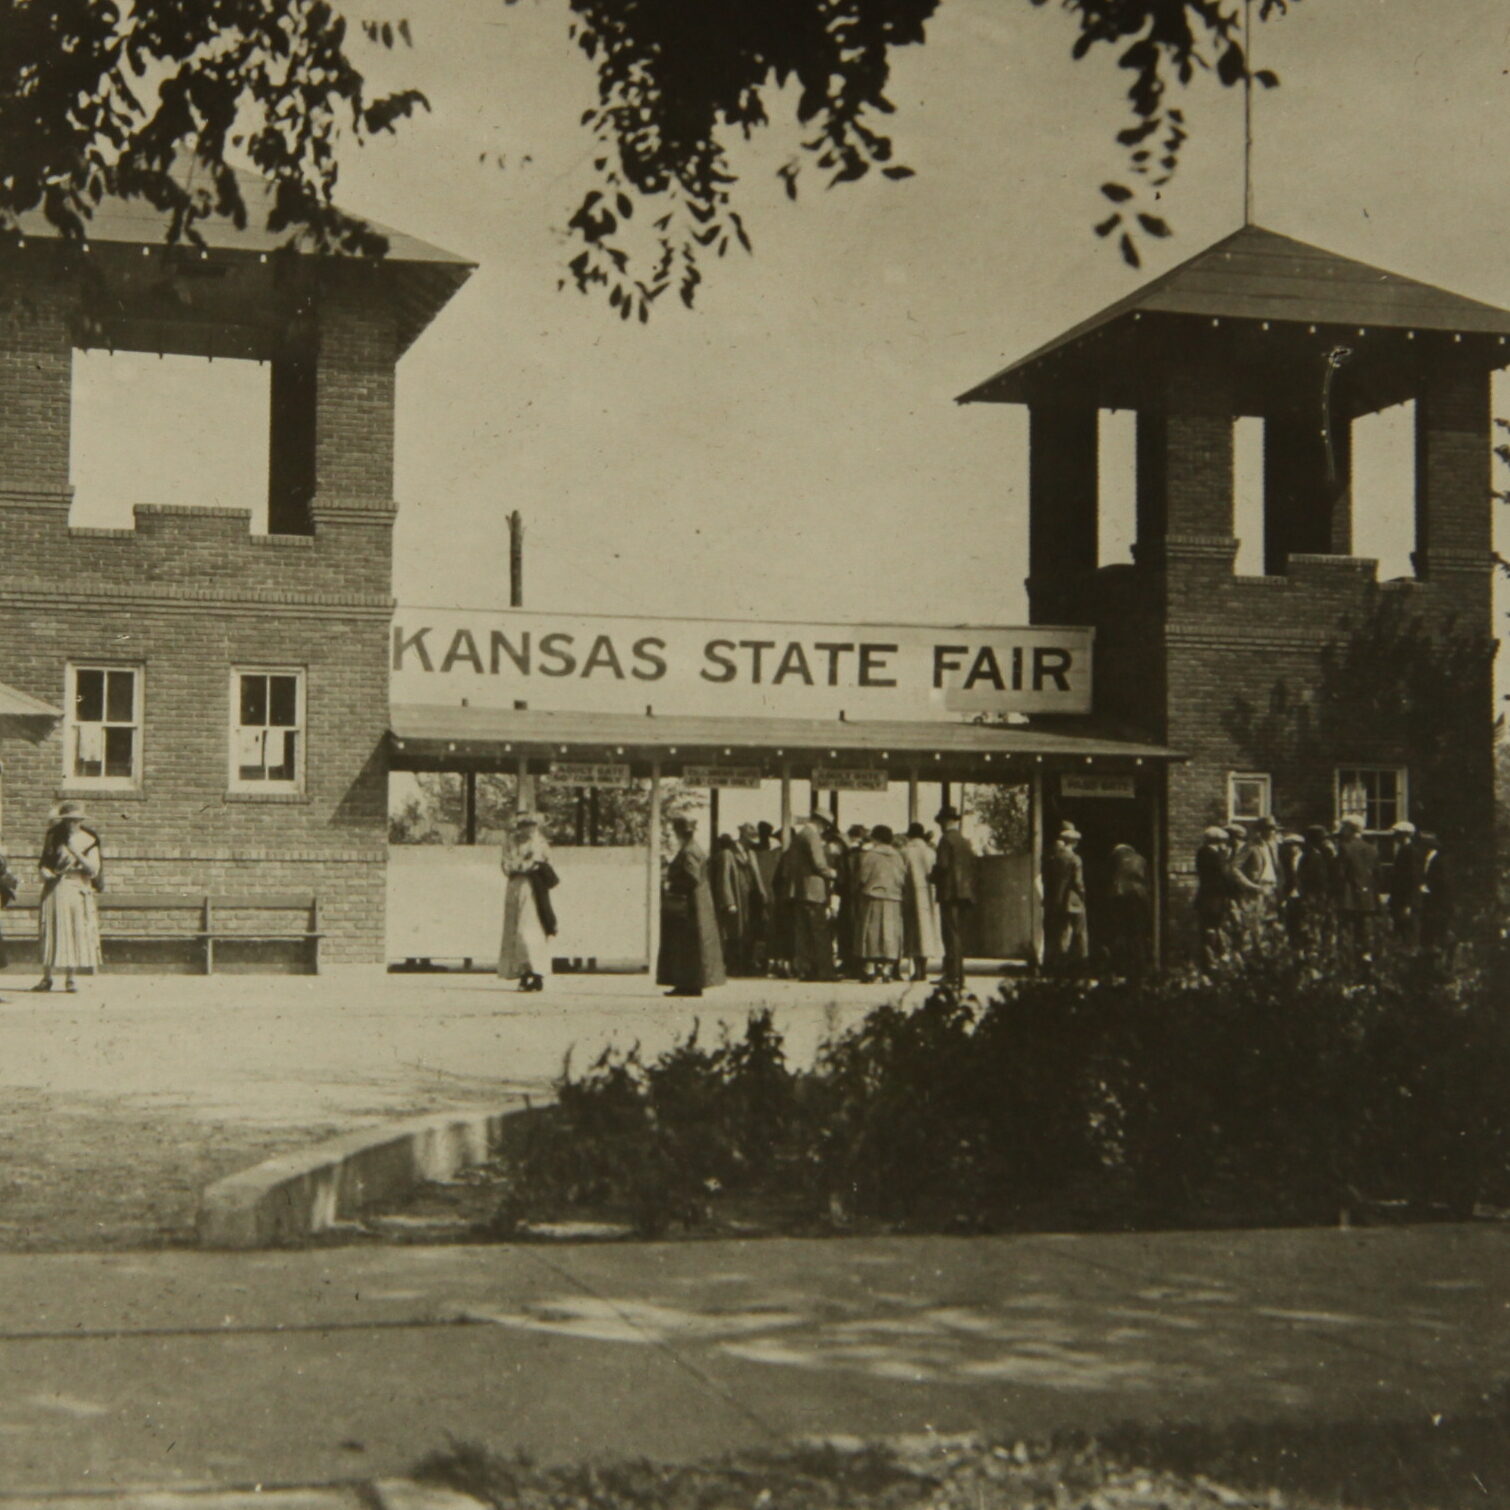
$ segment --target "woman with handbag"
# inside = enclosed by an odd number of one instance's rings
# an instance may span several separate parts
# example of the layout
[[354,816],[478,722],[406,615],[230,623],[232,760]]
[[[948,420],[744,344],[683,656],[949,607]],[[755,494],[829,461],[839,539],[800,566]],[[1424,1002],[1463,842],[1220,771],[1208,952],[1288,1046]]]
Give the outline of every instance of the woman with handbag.
[[548,843],[540,830],[541,819],[536,813],[520,812],[515,818],[512,831],[503,848],[502,867],[506,877],[502,941],[498,969],[500,978],[517,980],[522,991],[540,991],[544,985],[543,969],[548,956],[548,939],[557,933],[557,923],[549,892],[557,883]]
[[42,978],[32,990],[51,991],[55,972],[63,972],[66,991],[75,992],[77,970],[99,971],[101,960],[95,892],[103,888],[103,856],[98,834],[90,826],[82,804],[65,800],[54,809],[44,841],[39,868],[43,886],[38,920],[43,967]]

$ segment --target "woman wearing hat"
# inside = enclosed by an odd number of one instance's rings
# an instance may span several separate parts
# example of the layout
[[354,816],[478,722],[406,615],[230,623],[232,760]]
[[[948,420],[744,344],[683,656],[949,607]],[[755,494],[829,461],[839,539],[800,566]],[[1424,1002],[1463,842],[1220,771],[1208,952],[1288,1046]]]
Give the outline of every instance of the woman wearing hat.
[[98,835],[88,824],[87,815],[79,802],[65,801],[52,811],[38,869],[43,885],[38,924],[44,974],[33,990],[51,991],[56,971],[63,973],[67,992],[76,991],[76,971],[97,971],[101,965],[96,896],[103,880],[103,857]]
[[517,813],[511,833],[503,848],[502,865],[506,878],[502,943],[498,967],[499,977],[518,980],[522,991],[542,991],[544,983],[542,970],[548,955],[548,938],[557,933],[556,919],[548,893],[556,880],[548,844],[541,830],[541,819],[533,812]]
[[907,880],[907,862],[895,846],[893,832],[887,825],[878,825],[869,833],[868,842],[860,853],[856,869],[859,950],[863,979],[870,981],[899,980],[903,945],[903,903]]
[[705,988],[724,984],[726,973],[708,870],[708,857],[696,841],[697,821],[684,814],[671,818],[671,827],[680,847],[667,868],[663,885],[661,946],[657,966],[657,984],[669,986],[668,996],[701,996]]
[[937,858],[934,848],[927,840],[925,827],[919,822],[912,822],[900,850],[906,865],[906,883],[903,895],[903,953],[912,963],[912,980],[919,981],[927,979],[928,958],[940,958],[942,953],[937,906],[930,877]]

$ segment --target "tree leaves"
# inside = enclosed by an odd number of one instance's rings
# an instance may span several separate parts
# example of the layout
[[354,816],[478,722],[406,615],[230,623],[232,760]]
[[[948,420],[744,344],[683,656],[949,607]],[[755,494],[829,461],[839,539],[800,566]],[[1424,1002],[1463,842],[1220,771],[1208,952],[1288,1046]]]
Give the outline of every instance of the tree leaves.
[[[1144,235],[1163,240],[1173,233],[1167,221],[1152,209],[1176,174],[1188,133],[1183,111],[1167,102],[1171,85],[1187,85],[1199,69],[1212,69],[1227,88],[1247,84],[1250,66],[1243,43],[1241,7],[1228,7],[1223,0],[1063,0],[1063,7],[1074,14],[1081,28],[1071,55],[1083,59],[1101,42],[1122,47],[1116,62],[1130,76],[1126,97],[1134,121],[1117,132],[1115,141],[1126,152],[1132,186],[1115,181],[1101,185],[1102,195],[1132,213],[1131,221],[1120,215],[1095,223],[1094,232],[1104,239],[1121,229],[1117,244],[1124,261],[1135,268],[1142,263],[1136,240]],[[1262,21],[1287,13],[1289,0],[1263,0],[1258,17]],[[1277,87],[1280,79],[1272,70],[1257,70],[1250,77],[1265,89]]]
[[[327,0],[139,0],[118,9],[106,0],[0,1],[0,227],[38,205],[69,236],[85,235],[90,208],[108,194],[138,196],[170,214],[174,235],[194,240],[196,222],[211,213],[246,216],[227,151],[239,150],[275,185],[270,226],[322,247],[380,254],[384,240],[333,204],[338,161],[351,145],[394,130],[428,103],[413,89],[372,98],[352,55],[346,20]],[[592,181],[566,222],[571,243],[562,283],[605,296],[619,317],[644,319],[670,289],[690,308],[702,283],[701,259],[753,244],[734,202],[738,186],[725,146],[729,132],[750,138],[781,104],[805,131],[799,152],[774,169],[787,199],[795,200],[802,166],[817,166],[829,187],[861,183],[875,169],[890,182],[915,177],[878,124],[895,111],[887,92],[895,50],[922,44],[940,0],[568,0],[568,39],[593,64],[598,99],[580,121],[593,140]],[[1127,182],[1103,182],[1100,193],[1125,212],[1094,225],[1130,265],[1138,265],[1138,239],[1171,234],[1155,206],[1178,167],[1188,130],[1169,93],[1209,67],[1226,86],[1249,82],[1238,11],[1225,0],[1060,0],[1077,24],[1073,56],[1114,46],[1132,118],[1115,136],[1127,159]],[[408,20],[361,21],[355,35],[389,52],[416,43]],[[1259,19],[1285,14],[1288,0],[1261,0]],[[132,92],[145,77],[158,87],[149,100]],[[1271,70],[1250,75],[1264,89],[1278,85]]]
[[[107,196],[138,197],[165,214],[171,238],[197,242],[197,223],[214,214],[244,226],[248,212],[228,154],[237,153],[272,184],[267,226],[317,248],[379,255],[387,240],[333,204],[339,153],[371,135],[389,131],[427,104],[415,89],[373,97],[348,52],[348,23],[324,0],[136,0],[128,7],[90,0],[38,4],[0,0],[0,227],[38,207],[67,238],[87,236],[90,211]],[[413,42],[407,21],[364,24],[360,34],[384,49]]]

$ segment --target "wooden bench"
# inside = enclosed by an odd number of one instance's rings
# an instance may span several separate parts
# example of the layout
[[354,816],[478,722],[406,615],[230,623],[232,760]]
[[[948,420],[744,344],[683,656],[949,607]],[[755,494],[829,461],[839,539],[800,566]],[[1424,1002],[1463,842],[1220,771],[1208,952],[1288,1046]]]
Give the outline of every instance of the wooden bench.
[[[221,959],[229,963],[241,946],[293,946],[301,973],[319,974],[322,937],[318,897],[307,893],[115,893],[108,890],[97,897],[102,947],[108,965],[111,952],[129,953],[129,945],[186,945],[198,973],[214,974]],[[28,891],[3,912],[6,949],[36,939],[40,893]],[[125,914],[148,913],[186,914],[183,928],[147,930],[111,926]],[[259,914],[253,927],[224,927],[223,914],[230,912]],[[291,915],[259,927],[263,914]],[[24,915],[28,924],[18,925]]]

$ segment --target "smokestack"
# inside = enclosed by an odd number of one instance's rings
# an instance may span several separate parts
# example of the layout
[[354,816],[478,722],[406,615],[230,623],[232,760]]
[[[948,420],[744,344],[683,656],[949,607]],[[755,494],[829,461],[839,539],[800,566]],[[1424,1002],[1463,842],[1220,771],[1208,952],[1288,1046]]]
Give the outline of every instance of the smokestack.
[[510,607],[520,607],[523,603],[523,546],[524,526],[522,515],[516,510],[508,515],[510,538]]

